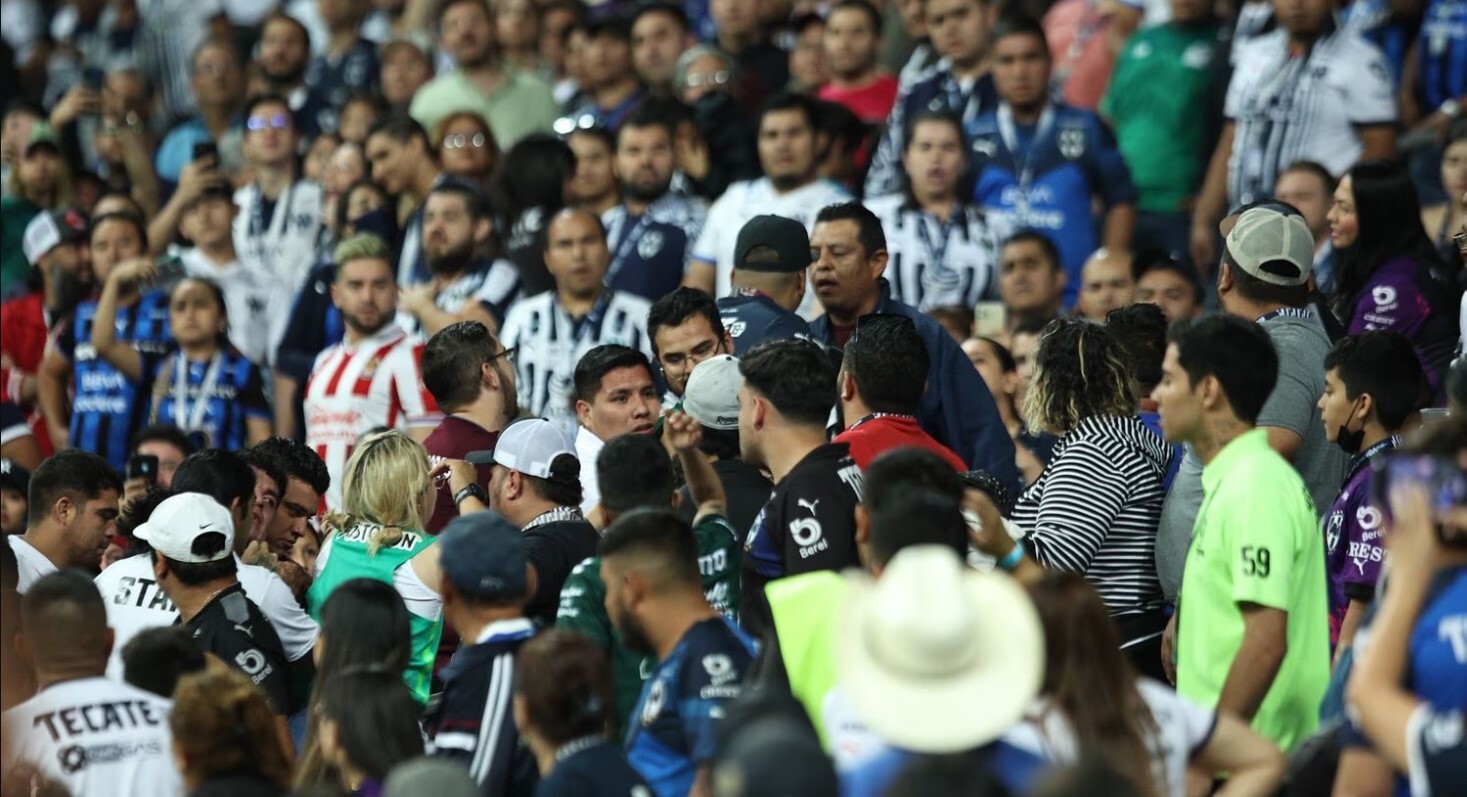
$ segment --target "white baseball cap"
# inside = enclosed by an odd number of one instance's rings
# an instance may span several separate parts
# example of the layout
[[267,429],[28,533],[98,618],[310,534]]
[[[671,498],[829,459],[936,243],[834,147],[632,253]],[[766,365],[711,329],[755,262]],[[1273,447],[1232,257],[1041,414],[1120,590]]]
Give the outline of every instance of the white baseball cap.
[[738,394],[744,383],[737,358],[730,355],[718,355],[700,363],[694,368],[687,381],[682,404],[683,411],[703,426],[719,430],[732,430],[738,428],[739,407]]
[[855,708],[877,735],[899,747],[922,753],[951,753],[973,748],[997,738],[1019,720],[1039,692],[1045,668],[1043,632],[1038,614],[1026,592],[1013,578],[1002,572],[980,573],[967,568],[953,550],[941,545],[918,545],[898,551],[877,581],[863,573],[850,575],[851,587],[842,606],[837,644],[837,670]]
[[542,418],[527,418],[510,423],[500,434],[493,449],[493,463],[538,478],[551,478],[551,467],[554,460],[564,454],[576,457],[575,451],[563,431],[553,423]]
[[[222,560],[232,555],[234,538],[233,519],[228,510],[212,498],[202,493],[183,493],[168,498],[160,503],[146,522],[134,530],[133,536],[149,545],[162,556],[174,561],[188,563],[208,563]],[[221,549],[195,550],[196,542],[206,534],[223,533],[225,543]]]

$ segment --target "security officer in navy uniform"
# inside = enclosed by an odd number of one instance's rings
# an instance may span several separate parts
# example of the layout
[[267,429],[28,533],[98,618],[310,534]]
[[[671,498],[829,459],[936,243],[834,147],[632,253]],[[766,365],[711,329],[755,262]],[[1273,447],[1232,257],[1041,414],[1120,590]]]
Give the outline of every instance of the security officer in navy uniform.
[[733,294],[716,301],[723,325],[732,339],[736,357],[766,340],[809,336],[809,327],[806,321],[794,312],[804,298],[807,282],[807,270],[811,262],[808,234],[803,224],[791,219],[772,215],[759,215],[746,223],[737,236],[732,277]]

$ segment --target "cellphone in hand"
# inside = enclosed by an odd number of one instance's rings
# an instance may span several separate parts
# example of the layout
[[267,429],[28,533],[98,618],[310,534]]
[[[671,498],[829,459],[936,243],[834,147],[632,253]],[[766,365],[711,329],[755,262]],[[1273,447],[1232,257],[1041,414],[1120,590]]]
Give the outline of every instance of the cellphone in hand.
[[[1467,475],[1451,456],[1396,454],[1376,463],[1371,484],[1372,503],[1382,511],[1387,522],[1392,521],[1389,496],[1396,485],[1415,484],[1425,490],[1430,501],[1432,513],[1439,518],[1453,508],[1467,505]],[[1435,525],[1438,537],[1442,544],[1457,548],[1467,548],[1467,535],[1447,529],[1439,520]]]
[[1002,301],[983,301],[976,304],[975,311],[974,334],[981,337],[1002,338],[1007,326],[1007,308]]
[[186,278],[186,272],[181,258],[176,255],[169,254],[159,257],[155,262],[156,275],[153,281],[154,285],[167,286]]
[[216,143],[211,141],[202,141],[193,143],[191,160],[195,162],[208,158],[217,160],[218,152]]
[[125,467],[125,478],[129,480],[142,479],[151,485],[156,485],[159,465],[158,456],[137,454],[127,460]]
[[85,85],[94,92],[100,92],[103,90],[106,76],[104,71],[99,68],[93,67],[88,67],[83,72],[82,78]]

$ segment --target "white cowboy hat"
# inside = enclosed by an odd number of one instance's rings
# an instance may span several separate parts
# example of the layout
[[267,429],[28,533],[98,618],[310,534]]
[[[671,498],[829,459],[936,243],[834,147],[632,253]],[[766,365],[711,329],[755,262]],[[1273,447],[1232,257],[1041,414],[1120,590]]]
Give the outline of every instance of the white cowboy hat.
[[1040,690],[1045,665],[1043,633],[1038,614],[1024,589],[1005,572],[981,573],[968,569],[951,549],[936,544],[906,547],[891,560],[878,580],[855,573],[841,612],[837,647],[839,676],[858,714],[875,734],[891,744],[914,752],[947,753],[971,749],[992,741],[1019,721]]

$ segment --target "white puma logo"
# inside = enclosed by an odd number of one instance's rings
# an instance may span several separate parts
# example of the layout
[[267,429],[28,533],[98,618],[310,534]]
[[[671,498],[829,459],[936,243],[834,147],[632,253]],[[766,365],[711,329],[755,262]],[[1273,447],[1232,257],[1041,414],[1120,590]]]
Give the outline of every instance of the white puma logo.
[[812,515],[816,515],[818,504],[820,499],[815,500],[814,502],[810,502],[803,499],[797,499],[797,504],[803,508],[807,508]]

